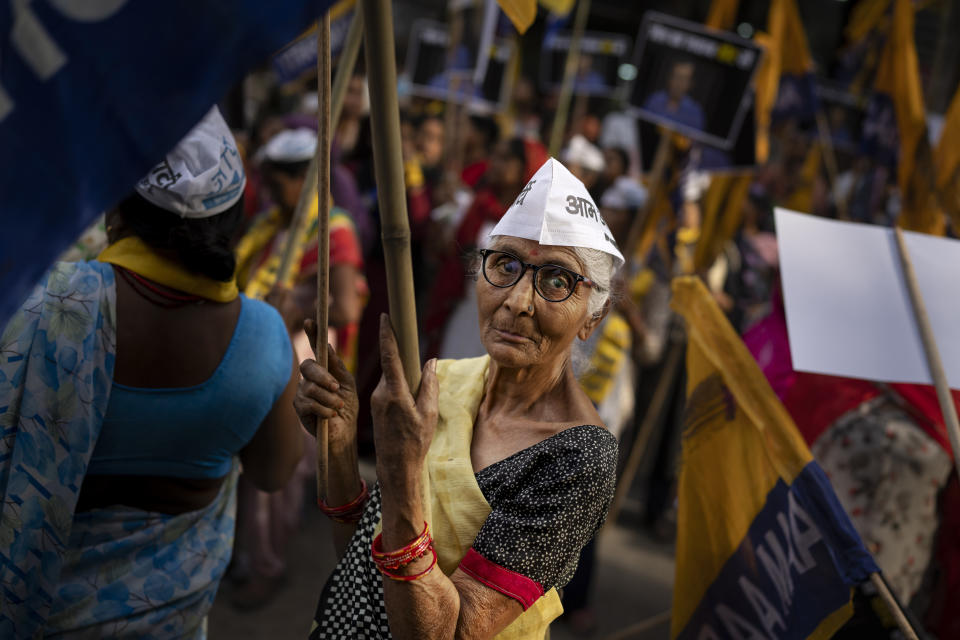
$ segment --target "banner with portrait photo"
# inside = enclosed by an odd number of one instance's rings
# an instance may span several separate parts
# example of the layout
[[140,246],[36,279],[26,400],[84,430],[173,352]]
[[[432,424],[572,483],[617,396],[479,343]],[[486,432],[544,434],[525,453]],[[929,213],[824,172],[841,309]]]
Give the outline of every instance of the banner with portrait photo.
[[404,74],[410,82],[411,93],[416,96],[445,101],[452,100],[459,104],[467,104],[475,109],[488,112],[504,110],[509,93],[510,79],[509,67],[514,54],[514,45],[509,39],[494,38],[487,51],[486,68],[481,81],[477,82],[474,72],[478,60],[465,41],[460,41],[451,57],[450,46],[450,30],[447,24],[429,20],[418,20],[413,25],[407,54]]
[[[618,73],[621,65],[627,61],[630,47],[630,39],[622,34],[612,33],[588,32],[583,34],[580,41],[579,68],[573,84],[573,93],[579,95],[601,96],[608,97],[615,92],[620,82]],[[546,36],[541,51],[540,76],[540,86],[547,91],[558,91],[563,81],[567,57],[571,46],[572,32],[560,32]]]
[[[733,147],[727,150],[698,142],[692,142],[684,157],[684,166],[692,170],[729,173],[744,173],[756,170],[758,164],[756,152],[756,125],[753,105],[751,104],[747,111]],[[661,126],[641,120],[638,125],[642,167],[652,167],[660,137]]]
[[755,43],[730,33],[711,30],[702,25],[654,12],[646,12],[639,32],[634,57],[634,65],[637,70],[636,79],[626,87],[630,112],[640,119],[664,126],[695,141],[728,151],[735,147],[740,130],[752,101],[752,82],[764,50]]

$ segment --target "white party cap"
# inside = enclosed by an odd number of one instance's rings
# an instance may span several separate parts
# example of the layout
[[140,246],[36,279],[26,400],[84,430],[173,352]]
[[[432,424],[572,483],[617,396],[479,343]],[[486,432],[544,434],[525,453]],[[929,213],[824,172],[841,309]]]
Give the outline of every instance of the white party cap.
[[206,218],[227,210],[237,202],[242,195],[246,180],[243,164],[235,140],[218,107],[214,106],[206,115],[136,186],[136,192],[153,204],[184,218]]
[[287,129],[276,134],[263,146],[263,156],[266,160],[277,163],[295,163],[302,162],[312,159],[317,145],[317,135],[312,129],[305,128]]
[[572,137],[562,155],[564,162],[573,165],[578,165],[584,169],[595,172],[601,172],[605,167],[605,160],[602,151],[597,147],[588,141],[583,135],[577,134]]
[[614,256],[619,266],[623,264],[624,259],[597,207],[583,183],[556,159],[550,158],[540,168],[523,189],[490,234],[492,236],[510,236],[534,240],[543,245],[583,247],[595,249]]

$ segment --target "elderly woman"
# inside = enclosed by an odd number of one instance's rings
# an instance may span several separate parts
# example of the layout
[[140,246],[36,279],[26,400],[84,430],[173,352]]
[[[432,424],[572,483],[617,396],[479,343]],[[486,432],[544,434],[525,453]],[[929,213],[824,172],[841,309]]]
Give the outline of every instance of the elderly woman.
[[295,401],[298,414],[309,429],[318,417],[330,420],[329,487],[321,508],[336,521],[333,538],[341,558],[322,593],[311,638],[544,638],[549,623],[562,612],[557,592],[573,575],[580,550],[600,528],[613,494],[617,446],[574,376],[570,358],[574,340],[588,338],[605,315],[611,279],[622,258],[584,186],[552,158],[535,174],[491,234],[491,246],[483,251],[477,283],[480,335],[489,355],[468,360],[427,362],[418,392],[407,388],[389,318],[381,316],[380,343],[383,376],[372,400],[379,484],[368,493],[357,470],[356,433],[357,398],[354,383],[331,349],[329,371],[309,359],[300,366],[304,379]]

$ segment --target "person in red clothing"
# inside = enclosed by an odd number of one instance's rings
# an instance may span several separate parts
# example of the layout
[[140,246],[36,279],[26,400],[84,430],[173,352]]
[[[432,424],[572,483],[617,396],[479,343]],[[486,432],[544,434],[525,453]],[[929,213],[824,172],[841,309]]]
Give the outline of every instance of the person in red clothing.
[[464,254],[479,246],[487,231],[496,224],[521,190],[537,170],[548,158],[546,150],[539,142],[514,138],[497,144],[490,159],[490,165],[479,183],[473,202],[456,229],[454,245],[446,248],[448,252],[443,261],[430,296],[424,326],[427,357],[433,357],[439,353],[447,323],[450,315],[464,294],[467,276],[463,258]]
[[460,176],[463,183],[471,188],[475,188],[489,167],[490,158],[499,136],[499,128],[495,120],[489,116],[471,115],[468,121],[464,143],[464,167]]

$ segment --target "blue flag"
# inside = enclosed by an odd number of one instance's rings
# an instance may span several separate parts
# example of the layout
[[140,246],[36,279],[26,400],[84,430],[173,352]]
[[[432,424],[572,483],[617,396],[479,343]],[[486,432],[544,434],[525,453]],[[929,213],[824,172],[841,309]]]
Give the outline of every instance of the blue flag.
[[213,2],[209,0],[169,0],[165,2],[133,2],[129,0],[38,1],[0,4],[0,224],[0,326],[4,325],[54,259],[104,210],[118,201],[225,94],[231,84],[310,25],[332,2],[295,0]]

